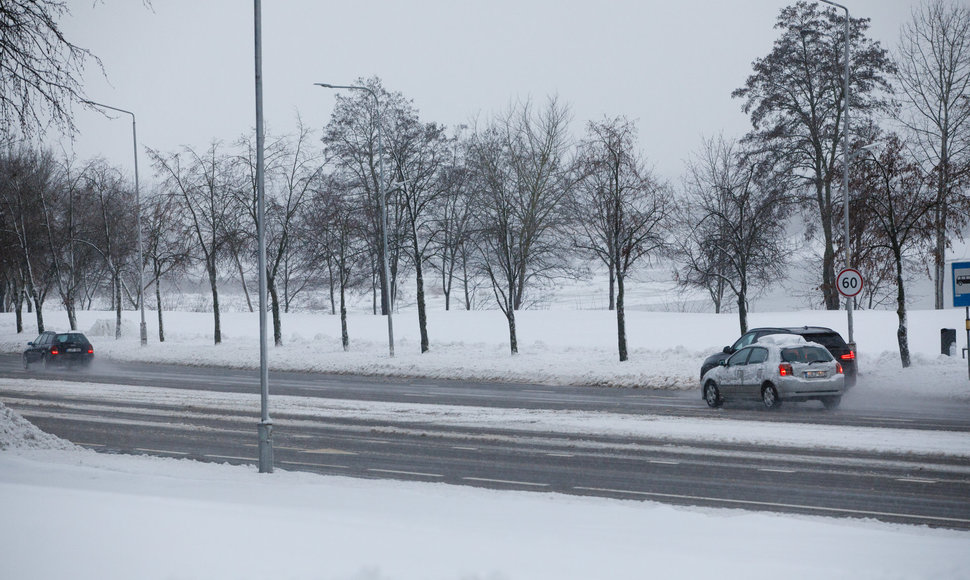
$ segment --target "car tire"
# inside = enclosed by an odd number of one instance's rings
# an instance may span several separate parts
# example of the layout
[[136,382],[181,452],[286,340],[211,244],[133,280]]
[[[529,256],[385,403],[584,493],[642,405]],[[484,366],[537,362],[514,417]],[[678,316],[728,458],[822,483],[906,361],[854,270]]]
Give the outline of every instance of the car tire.
[[704,397],[709,407],[714,408],[720,407],[723,401],[720,395],[718,387],[714,381],[709,381],[705,384],[704,391]]
[[781,400],[778,395],[777,389],[771,383],[765,383],[762,387],[761,393],[762,395],[762,403],[766,409],[774,409],[781,406]]
[[828,397],[822,398],[822,402],[825,408],[829,410],[833,410],[838,408],[841,402],[842,396],[832,396]]

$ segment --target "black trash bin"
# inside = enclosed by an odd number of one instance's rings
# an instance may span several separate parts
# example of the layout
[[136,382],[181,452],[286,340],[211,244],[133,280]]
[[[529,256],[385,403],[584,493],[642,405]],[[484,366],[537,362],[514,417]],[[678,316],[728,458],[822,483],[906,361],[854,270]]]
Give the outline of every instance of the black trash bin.
[[951,356],[951,350],[956,342],[956,330],[945,328],[941,330],[941,354]]

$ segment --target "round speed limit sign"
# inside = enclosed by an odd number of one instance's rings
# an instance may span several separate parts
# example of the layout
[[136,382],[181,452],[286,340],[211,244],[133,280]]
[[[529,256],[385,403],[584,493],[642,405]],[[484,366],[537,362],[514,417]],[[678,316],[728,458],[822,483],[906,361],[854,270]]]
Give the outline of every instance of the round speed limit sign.
[[846,268],[839,272],[836,282],[838,290],[843,296],[849,297],[853,297],[857,295],[861,292],[863,285],[863,280],[862,276],[857,270],[850,268]]

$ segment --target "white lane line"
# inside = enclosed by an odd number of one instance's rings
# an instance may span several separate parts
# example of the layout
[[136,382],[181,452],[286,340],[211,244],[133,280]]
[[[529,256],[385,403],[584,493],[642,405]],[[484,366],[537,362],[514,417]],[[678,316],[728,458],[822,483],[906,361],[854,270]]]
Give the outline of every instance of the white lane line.
[[559,457],[568,458],[575,457],[575,455],[570,453],[563,453],[549,452],[551,453],[546,453],[546,456],[553,457]]
[[148,453],[168,454],[179,455],[189,455],[189,453],[185,452],[165,450],[144,448],[133,448],[137,451]]
[[763,472],[780,473],[784,473],[788,474],[797,472],[797,470],[792,469],[770,468],[760,468],[757,470]]
[[651,492],[647,492],[604,488],[582,487],[574,487],[575,490],[633,495],[647,497],[675,499],[694,501],[706,501],[710,502],[776,508],[782,508],[842,514],[852,514],[864,516],[877,516],[919,520],[927,520],[970,524],[970,519],[953,518],[936,516],[906,514],[865,510],[856,510],[852,509],[769,502],[763,502],[751,500],[743,500]]
[[479,449],[475,447],[454,446],[452,448],[457,450],[474,451],[478,451]]
[[279,461],[278,464],[283,465],[288,465],[302,467],[309,467],[318,468],[322,467],[326,468],[349,469],[349,467],[344,465],[324,464],[302,462],[286,461]]
[[304,453],[313,454],[340,455],[357,455],[357,453],[338,449],[328,448],[324,448],[322,449],[309,449],[303,450],[293,449]]
[[922,478],[912,478],[907,477],[903,478],[897,478],[896,481],[903,482],[916,483],[933,484],[937,483],[937,480]]
[[674,465],[678,465],[682,462],[678,461],[672,460],[658,460],[654,459],[652,460],[648,460],[649,463],[657,464]]
[[473,481],[514,485],[538,487],[548,487],[550,484],[506,480],[485,478],[467,477],[461,478],[466,481]]
[[232,456],[220,455],[208,454],[203,457],[214,459],[218,459],[235,460],[242,461],[250,463],[255,463],[256,459],[252,457],[244,457]]
[[437,397],[438,395],[434,394],[407,392],[402,393],[402,395],[410,397],[431,398]]
[[366,471],[382,473],[405,475],[436,478],[441,478],[445,476],[438,474],[432,474],[416,472],[383,469],[371,468]]

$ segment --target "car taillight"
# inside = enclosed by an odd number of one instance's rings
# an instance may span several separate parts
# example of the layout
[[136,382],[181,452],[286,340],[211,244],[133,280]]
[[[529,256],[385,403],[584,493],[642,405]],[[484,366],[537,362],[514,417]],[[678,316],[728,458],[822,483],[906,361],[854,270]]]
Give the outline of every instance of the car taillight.
[[793,376],[794,374],[792,366],[790,363],[781,363],[779,366],[779,376]]
[[93,346],[90,346],[87,351],[88,354],[93,354],[94,351]]
[[841,355],[840,358],[843,360],[853,360],[855,359],[855,355],[854,351],[850,351],[850,352]]
[[843,368],[841,364],[840,363],[836,363],[836,370],[837,374],[843,374]]
[[56,348],[52,348],[50,352],[51,355],[57,355],[59,354],[59,350],[55,347]]

